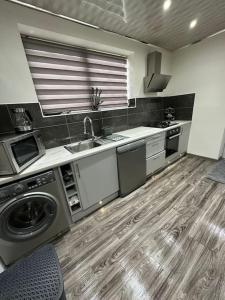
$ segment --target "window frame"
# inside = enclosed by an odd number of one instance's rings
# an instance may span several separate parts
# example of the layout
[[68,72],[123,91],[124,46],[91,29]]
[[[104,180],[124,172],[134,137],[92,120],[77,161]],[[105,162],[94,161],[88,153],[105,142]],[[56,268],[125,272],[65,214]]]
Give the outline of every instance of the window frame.
[[[23,39],[27,39],[31,40],[38,41],[48,44],[53,44],[57,46],[58,45],[61,47],[65,47],[65,49],[71,48],[70,49],[88,51],[94,52],[97,54],[108,55],[112,57],[116,57],[121,58],[126,60],[126,105],[122,106],[114,107],[105,107],[101,108],[100,106],[98,110],[89,109],[83,110],[63,110],[60,112],[56,112],[50,113],[48,114],[44,112],[42,105],[39,99],[33,79],[33,77],[32,80],[40,109],[41,109],[42,115],[44,117],[62,116],[71,115],[83,114],[99,112],[120,110],[127,109],[128,109],[129,105],[129,96],[128,98],[129,90],[129,56],[127,55],[123,55],[115,53],[102,50],[96,49],[89,47],[85,47],[78,45],[74,45],[60,42],[49,39],[44,39],[37,37],[30,36],[26,34],[21,34],[22,43],[23,43]],[[29,69],[31,77],[32,77],[32,72],[31,72],[28,60],[27,58],[27,62]],[[24,47],[25,54],[26,56],[26,50],[24,46],[22,47]]]

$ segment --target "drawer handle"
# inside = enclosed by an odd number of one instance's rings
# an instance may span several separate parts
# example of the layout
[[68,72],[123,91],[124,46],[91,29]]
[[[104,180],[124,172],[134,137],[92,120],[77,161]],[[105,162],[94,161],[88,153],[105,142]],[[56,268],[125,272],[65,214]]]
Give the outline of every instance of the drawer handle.
[[163,135],[159,135],[155,136],[153,136],[149,139],[162,139],[163,137]]
[[136,152],[140,149],[139,148],[135,148],[137,149],[130,150],[130,152]]
[[159,158],[161,156],[159,155],[154,157],[153,156],[153,160],[155,160]]
[[158,141],[154,142],[150,141],[152,142],[148,142],[147,145],[152,145],[150,146],[156,145],[161,143]]

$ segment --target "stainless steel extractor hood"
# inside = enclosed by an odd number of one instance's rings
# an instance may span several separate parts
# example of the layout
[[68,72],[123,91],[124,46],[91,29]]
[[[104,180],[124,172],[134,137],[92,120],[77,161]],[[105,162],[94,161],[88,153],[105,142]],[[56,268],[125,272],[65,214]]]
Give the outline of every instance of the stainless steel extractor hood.
[[170,75],[165,75],[161,74],[161,66],[162,54],[156,51],[149,54],[148,53],[147,60],[147,75],[144,79],[144,92],[162,92],[166,87],[171,77]]

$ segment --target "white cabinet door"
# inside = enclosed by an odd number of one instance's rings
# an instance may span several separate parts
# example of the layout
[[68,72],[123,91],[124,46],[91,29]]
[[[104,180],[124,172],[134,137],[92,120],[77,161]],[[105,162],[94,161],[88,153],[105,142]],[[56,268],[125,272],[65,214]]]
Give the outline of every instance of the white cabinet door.
[[179,138],[179,146],[178,151],[180,154],[183,153],[187,152],[189,138],[191,125],[190,123],[186,124],[185,124],[181,126],[181,134]]
[[78,186],[81,201],[83,209],[87,209],[89,207],[98,203],[98,202],[115,193],[119,190],[118,177],[117,164],[116,149],[111,149],[82,159],[75,162],[74,163],[75,170]]

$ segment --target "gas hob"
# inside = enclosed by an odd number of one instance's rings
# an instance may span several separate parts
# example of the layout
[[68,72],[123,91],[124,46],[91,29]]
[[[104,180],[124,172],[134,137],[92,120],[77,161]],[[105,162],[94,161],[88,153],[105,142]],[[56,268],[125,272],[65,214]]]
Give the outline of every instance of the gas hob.
[[150,122],[148,125],[148,127],[163,128],[167,128],[178,124],[177,122],[165,121],[159,121],[157,122]]

